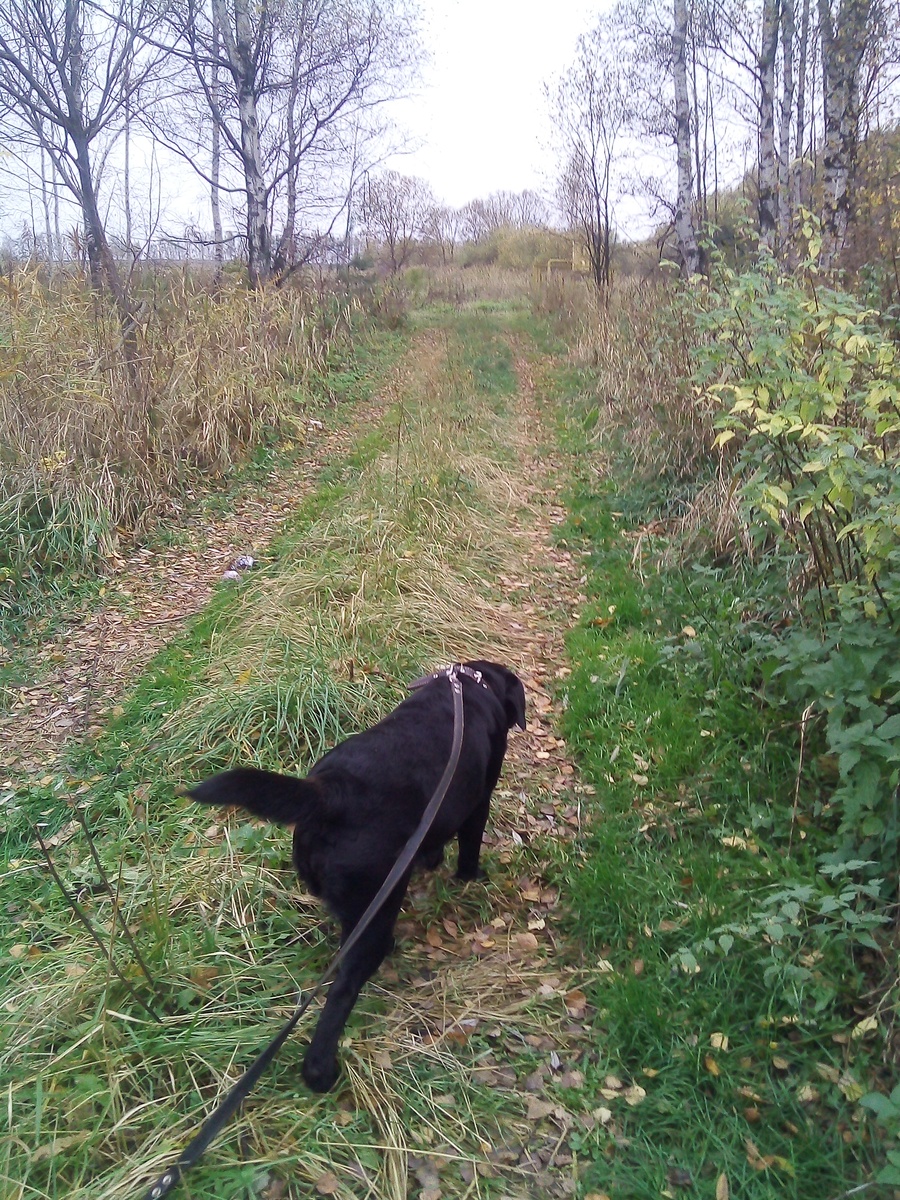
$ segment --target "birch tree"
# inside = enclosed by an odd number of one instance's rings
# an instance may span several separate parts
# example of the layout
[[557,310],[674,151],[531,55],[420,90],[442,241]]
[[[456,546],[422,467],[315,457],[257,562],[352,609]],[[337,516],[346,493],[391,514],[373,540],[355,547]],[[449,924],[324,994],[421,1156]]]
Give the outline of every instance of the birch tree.
[[823,175],[825,198],[823,217],[824,244],[822,258],[825,265],[831,265],[842,248],[846,239],[851,209],[853,180],[857,157],[860,115],[860,76],[867,40],[871,30],[872,0],[818,0],[821,51],[824,124]]
[[[239,178],[251,286],[261,286],[289,270],[296,237],[301,181],[316,178],[315,187],[327,190],[327,177],[360,156],[364,137],[377,133],[376,109],[395,94],[411,70],[416,31],[402,8],[391,0],[180,0],[171,7],[178,43],[192,67],[212,125],[218,130],[223,158]],[[200,141],[188,146],[181,131],[168,139],[212,183],[206,146]],[[281,219],[281,231],[275,234],[275,222]]]
[[674,220],[675,234],[683,275],[690,277],[699,270],[700,256],[693,219],[692,206],[694,195],[691,148],[691,108],[688,87],[686,45],[688,26],[688,11],[687,0],[674,0],[671,52],[671,67],[673,82],[677,181]]
[[98,163],[121,130],[126,113],[140,103],[141,92],[159,65],[160,53],[148,45],[159,18],[154,0],[109,0],[105,9],[87,0],[0,0],[0,101],[8,113],[0,138],[15,149],[33,147],[48,155],[57,180],[71,193],[81,209],[91,280],[95,287],[107,286],[114,297],[126,331],[130,321],[125,287],[108,241],[98,190]]
[[761,28],[761,43],[758,63],[759,103],[758,146],[758,216],[760,249],[774,252],[778,213],[778,164],[775,139],[775,94],[776,60],[779,37],[779,0],[763,0]]
[[[796,35],[795,0],[781,0],[781,31],[782,86],[778,123],[778,227],[777,232],[779,252],[786,256],[790,240],[793,208],[792,201],[792,147],[791,136],[794,117],[794,97],[795,89],[794,66],[794,54]],[[802,153],[798,122],[797,156]]]

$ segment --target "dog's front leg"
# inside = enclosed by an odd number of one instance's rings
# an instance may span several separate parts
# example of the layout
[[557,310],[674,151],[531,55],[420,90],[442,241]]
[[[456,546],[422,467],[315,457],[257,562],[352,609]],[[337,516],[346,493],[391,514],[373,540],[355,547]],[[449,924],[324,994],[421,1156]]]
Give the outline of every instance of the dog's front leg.
[[[341,1034],[361,989],[393,947],[393,929],[406,889],[406,879],[387,899],[361,938],[341,964],[329,991],[302,1066],[302,1075],[310,1090],[324,1092],[332,1088],[339,1074],[337,1051]],[[366,902],[352,921],[342,920],[342,943],[348,938],[365,908]]]

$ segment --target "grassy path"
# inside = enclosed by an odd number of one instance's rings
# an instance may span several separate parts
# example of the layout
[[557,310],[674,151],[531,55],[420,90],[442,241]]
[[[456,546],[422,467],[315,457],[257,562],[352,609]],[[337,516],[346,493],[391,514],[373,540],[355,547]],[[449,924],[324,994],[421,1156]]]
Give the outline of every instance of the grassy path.
[[[217,600],[165,646],[123,696],[120,671],[94,690],[120,702],[111,726],[80,747],[71,739],[66,771],[36,787],[48,827],[71,829],[65,798],[78,793],[96,842],[91,849],[81,833],[54,848],[58,865],[131,985],[164,1014],[154,1023],[126,992],[54,890],[28,842],[3,879],[12,940],[6,951],[4,1078],[10,1081],[4,1176],[16,1196],[125,1196],[171,1156],[200,1116],[260,1044],[333,943],[319,907],[295,890],[283,835],[248,824],[208,825],[172,796],[172,779],[189,778],[233,759],[297,768],[331,741],[386,710],[402,693],[403,680],[440,661],[483,654],[508,661],[522,673],[530,698],[530,731],[515,742],[501,786],[488,848],[493,883],[458,889],[442,874],[416,882],[399,931],[400,952],[373,984],[354,1016],[340,1090],[322,1099],[304,1093],[290,1047],[190,1183],[192,1196],[326,1194],[366,1197],[574,1194],[578,1165],[568,1134],[593,1128],[577,1063],[588,1047],[583,972],[559,944],[554,866],[578,829],[581,794],[551,713],[553,678],[561,673],[561,635],[578,573],[570,552],[555,548],[551,529],[564,516],[547,474],[544,419],[527,372],[491,319],[479,316],[418,332],[387,390],[385,419],[342,456],[337,455],[301,504],[288,487],[276,508],[280,530],[260,572]],[[137,623],[157,609],[140,589],[130,588]],[[207,559],[188,545],[174,553],[208,571]],[[154,989],[121,929],[127,921]],[[205,582],[190,594],[193,608],[207,595]]]
[[[366,427],[317,455],[317,478],[284,495],[261,569],[217,596],[177,634],[167,621],[135,680],[114,677],[112,721],[83,743],[71,737],[65,771],[34,785],[25,803],[70,834],[55,850],[58,866],[130,986],[161,1014],[151,1020],[71,915],[26,836],[1,885],[8,918],[0,1073],[8,1088],[0,1175],[15,1198],[128,1197],[166,1162],[292,1007],[294,992],[317,975],[335,942],[320,905],[297,890],[283,832],[232,819],[210,823],[175,797],[173,785],[238,761],[299,771],[326,746],[386,712],[422,670],[460,657],[497,657],[520,671],[530,700],[528,733],[513,736],[486,838],[489,883],[456,886],[445,871],[415,879],[398,927],[398,951],[366,989],[348,1027],[340,1085],[325,1098],[308,1095],[298,1077],[299,1038],[291,1043],[190,1181],[191,1197],[523,1200],[542,1197],[838,1200],[866,1178],[871,1136],[856,1104],[872,1060],[846,1031],[849,984],[828,991],[818,966],[807,989],[788,973],[768,981],[770,942],[699,964],[691,949],[795,869],[737,801],[783,784],[754,748],[768,736],[748,720],[720,663],[709,680],[702,631],[708,629],[714,659],[716,594],[683,593],[651,564],[649,536],[624,519],[579,410],[592,404],[591,382],[545,349],[521,308],[422,313]],[[65,803],[77,794],[95,838],[91,847]]]
[[[190,618],[202,611],[222,583],[222,575],[238,555],[249,555],[263,563],[270,545],[303,496],[310,494],[324,465],[353,445],[354,431],[322,409],[331,429],[318,416],[308,419],[305,445],[280,455],[275,469],[257,470],[230,496],[213,496],[185,521],[173,526],[151,546],[134,549],[110,561],[100,601],[54,629],[8,683],[6,711],[0,713],[0,745],[3,749],[0,790],[46,775],[71,746],[72,740],[99,736],[116,704],[150,660]],[[365,403],[351,418],[359,431],[383,417],[382,405]]]

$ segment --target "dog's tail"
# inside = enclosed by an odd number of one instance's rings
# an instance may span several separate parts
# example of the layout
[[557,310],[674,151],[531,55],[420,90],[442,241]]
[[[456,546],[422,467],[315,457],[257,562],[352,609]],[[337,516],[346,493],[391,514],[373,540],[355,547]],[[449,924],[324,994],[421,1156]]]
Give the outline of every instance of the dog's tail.
[[292,825],[302,817],[310,798],[310,791],[317,789],[314,781],[253,768],[243,767],[230,770],[212,777],[189,789],[184,793],[199,803],[224,807],[237,806],[245,809],[254,815],[279,824]]

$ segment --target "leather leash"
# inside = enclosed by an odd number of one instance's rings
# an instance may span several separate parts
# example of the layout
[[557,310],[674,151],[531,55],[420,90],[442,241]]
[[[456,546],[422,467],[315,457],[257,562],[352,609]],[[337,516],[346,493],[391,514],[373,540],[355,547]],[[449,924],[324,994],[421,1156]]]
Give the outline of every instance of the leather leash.
[[417,688],[443,676],[449,680],[453,699],[454,727],[450,757],[436,789],[418,825],[377,893],[347,939],[305,999],[298,1003],[292,1015],[203,1122],[197,1132],[178,1157],[143,1195],[142,1200],[162,1200],[178,1183],[186,1172],[200,1160],[209,1146],[236,1112],[312,1003],[365,932],[374,917],[410,865],[433,822],[455,774],[461,752],[464,729],[464,708],[460,675],[465,674],[484,686],[480,673],[458,663],[413,682],[409,688]]

